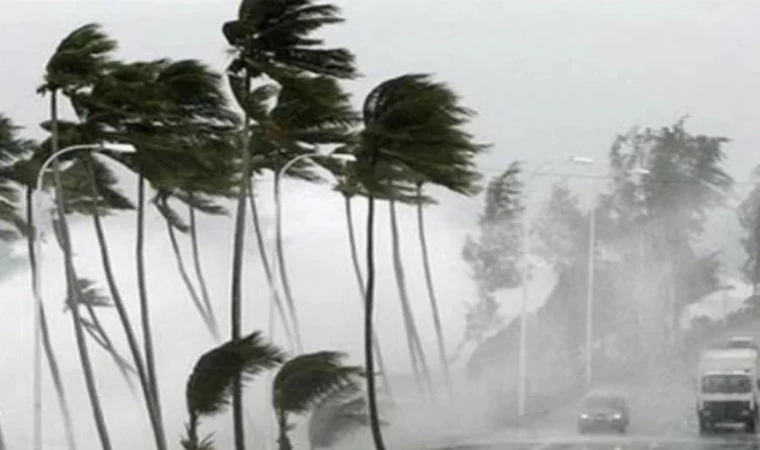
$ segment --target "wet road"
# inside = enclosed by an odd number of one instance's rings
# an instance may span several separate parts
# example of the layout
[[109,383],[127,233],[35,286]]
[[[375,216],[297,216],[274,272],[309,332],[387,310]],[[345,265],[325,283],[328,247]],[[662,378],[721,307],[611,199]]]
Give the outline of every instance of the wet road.
[[472,444],[446,448],[440,450],[656,450],[753,450],[760,449],[760,444],[756,436],[742,435],[727,435],[704,438],[682,438],[647,436],[580,436],[559,438],[555,440],[523,441],[487,444]]
[[[502,431],[475,439],[464,439],[439,448],[439,450],[658,450],[760,450],[760,435],[751,435],[741,430],[726,430],[707,436],[700,436],[697,427],[695,409],[695,396],[693,380],[694,367],[670,367],[665,372],[648,374],[641,383],[621,387],[628,397],[632,417],[630,426],[626,434],[609,433],[580,435],[575,428],[579,405],[569,405],[554,412],[527,429]],[[731,335],[753,336],[760,343],[760,323],[755,323],[733,331]]]

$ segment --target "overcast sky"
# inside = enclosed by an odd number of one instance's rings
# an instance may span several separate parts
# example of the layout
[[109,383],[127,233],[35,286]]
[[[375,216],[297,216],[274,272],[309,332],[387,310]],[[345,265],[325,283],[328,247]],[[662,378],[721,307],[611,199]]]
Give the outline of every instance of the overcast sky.
[[[515,159],[525,160],[529,169],[553,157],[584,154],[603,164],[582,170],[604,173],[604,158],[614,136],[635,125],[662,127],[689,113],[688,130],[730,137],[728,169],[737,180],[748,180],[750,169],[760,161],[757,119],[760,115],[759,2],[736,1],[382,0],[340,0],[348,23],[326,32],[332,42],[355,51],[363,78],[348,84],[358,103],[373,86],[387,78],[409,72],[428,72],[451,84],[479,114],[472,127],[480,140],[494,145],[480,163],[485,174],[496,175]],[[228,58],[220,26],[236,14],[236,0],[47,0],[4,0],[0,24],[0,110],[27,128],[28,136],[41,137],[37,124],[46,118],[47,103],[35,94],[45,62],[61,38],[85,22],[99,22],[120,44],[119,56],[126,59],[199,58],[222,71]],[[288,262],[309,349],[335,348],[357,353],[360,348],[359,300],[349,264],[341,200],[325,186],[288,183],[284,193]],[[212,345],[187,302],[162,224],[154,214],[149,219],[148,264],[151,299],[153,303],[167,421],[172,439],[182,431],[184,380],[198,355]],[[15,448],[30,444],[30,367],[31,315],[28,273],[20,271],[0,285],[0,342],[6,342],[0,364],[0,386],[13,387],[0,398],[5,436]],[[461,337],[463,304],[471,299],[472,287],[459,255],[463,239],[475,220],[481,201],[437,193],[441,204],[429,210],[430,241],[436,278],[450,347]],[[44,256],[45,292],[73,401],[82,410],[76,415],[79,431],[88,437],[85,448],[96,448],[74,354],[68,316],[62,312],[62,273],[57,249],[48,243]],[[150,442],[140,404],[130,395],[108,360],[98,357],[96,366],[111,428],[118,448],[137,448]],[[407,362],[385,234],[386,214],[381,214],[379,322],[390,362],[395,370],[404,370]],[[227,313],[231,223],[226,217],[203,221],[201,242],[214,297],[223,318]],[[133,213],[106,221],[120,285],[129,300],[135,302]],[[432,331],[421,274],[413,211],[404,211],[402,224],[409,282],[428,347],[432,349]],[[246,322],[249,329],[265,326],[267,294],[252,243],[249,239]],[[78,268],[84,276],[103,280],[90,223],[79,220],[73,229]],[[54,401],[46,397],[50,447],[61,436]],[[260,183],[266,224],[271,224],[270,183]],[[586,191],[593,189],[587,181],[572,182],[573,187]],[[516,311],[515,301],[504,305],[506,315]],[[134,184],[125,175],[125,186],[131,192]]]

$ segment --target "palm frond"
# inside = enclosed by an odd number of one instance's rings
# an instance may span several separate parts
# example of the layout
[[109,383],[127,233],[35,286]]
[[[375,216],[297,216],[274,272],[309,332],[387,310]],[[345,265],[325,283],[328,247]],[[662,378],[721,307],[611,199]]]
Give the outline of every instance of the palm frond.
[[189,226],[171,206],[168,201],[171,195],[167,190],[159,190],[151,201],[164,219],[169,223],[169,225],[184,233],[189,232]]
[[[85,278],[77,278],[76,288],[79,294],[78,298],[81,304],[93,307],[108,307],[112,306],[111,299],[101,291],[93,280]],[[64,311],[68,311],[71,307],[73,303],[73,299],[67,297],[64,308]]]
[[104,65],[108,62],[109,56],[117,47],[117,42],[109,37],[102,29],[100,25],[95,23],[89,23],[74,30],[61,41],[46,66],[45,85],[39,88],[38,92],[52,91],[58,89],[73,91],[83,86],[91,84],[101,71]]
[[480,178],[475,166],[474,158],[489,146],[474,142],[473,136],[464,129],[474,112],[460,105],[460,100],[456,93],[445,84],[433,81],[427,74],[407,74],[383,82],[370,92],[363,105],[364,129],[361,134],[361,141],[356,150],[365,183],[372,183],[372,189],[378,189],[374,171],[380,162],[401,166],[418,180],[433,183],[462,194],[471,195],[477,191],[472,185]]
[[315,406],[308,423],[308,437],[312,448],[331,448],[348,435],[360,428],[369,426],[369,418],[367,402],[364,394],[356,385],[348,385],[336,391],[333,395],[326,397]]
[[187,383],[186,392],[187,409],[191,416],[213,415],[222,412],[229,403],[233,381],[240,375],[245,382],[261,372],[272,368],[281,363],[284,357],[281,351],[273,345],[265,342],[261,332],[257,331],[238,340],[230,341],[209,351],[199,358]]
[[328,396],[348,385],[355,384],[358,377],[363,375],[363,368],[356,366],[344,366],[341,361],[347,356],[343,353],[330,351],[323,351],[300,355],[286,362],[279,370],[273,382],[273,404],[276,410],[294,414],[303,414]]
[[313,33],[326,26],[342,22],[339,8],[330,4],[319,5],[313,0],[243,0],[240,5],[237,20],[226,22],[222,28],[222,32],[230,45],[237,50],[237,55],[228,69],[234,73],[245,69],[249,77],[257,77],[264,72],[277,80],[279,74],[300,71],[340,78],[351,78],[357,76],[354,64],[354,57],[348,50],[341,48],[325,48],[323,40],[313,37]]

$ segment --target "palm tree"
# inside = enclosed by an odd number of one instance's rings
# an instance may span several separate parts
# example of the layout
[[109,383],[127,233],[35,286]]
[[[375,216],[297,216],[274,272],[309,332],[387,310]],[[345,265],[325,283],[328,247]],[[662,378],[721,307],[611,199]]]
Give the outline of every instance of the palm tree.
[[[336,177],[337,183],[334,189],[342,194],[344,201],[344,211],[346,219],[346,226],[352,263],[362,305],[366,296],[364,279],[360,265],[356,240],[353,216],[352,200],[357,195],[364,194],[360,184],[356,178],[355,169],[355,163],[351,162],[337,165],[330,168]],[[393,399],[392,389],[388,377],[377,334],[375,333],[373,337],[373,341],[374,353],[385,391],[389,398]]]
[[[73,31],[61,41],[46,65],[44,85],[37,92],[50,94],[50,118],[52,126],[51,143],[51,153],[58,152],[58,93],[63,92],[68,95],[72,95],[93,83],[100,75],[109,55],[116,48],[117,43],[102,32],[97,24],[88,24]],[[53,166],[54,183],[56,192],[57,213],[64,255],[68,297],[75,300],[75,305],[72,309],[72,318],[78,350],[92,411],[101,445],[104,450],[111,450],[111,444],[98,394],[83,328],[80,320],[79,301],[76,272],[73,262],[70,238],[63,201],[63,192],[59,170],[58,161]]]
[[177,186],[184,186],[205,163],[204,151],[228,139],[226,133],[235,125],[235,117],[226,107],[226,100],[220,88],[221,77],[196,60],[158,60],[148,62],[110,63],[106,74],[94,85],[90,92],[74,97],[74,106],[88,127],[95,128],[106,137],[131,143],[139,150],[134,155],[121,155],[117,159],[138,174],[138,191],[136,257],[146,386],[146,401],[150,400],[149,412],[159,448],[166,448],[155,366],[151,320],[145,279],[144,242],[144,221],[147,181],[158,191],[173,190]]
[[[165,448],[163,426],[155,413],[152,395],[147,376],[144,360],[124,301],[116,282],[111,260],[109,248],[101,218],[113,210],[120,211],[134,209],[134,204],[116,189],[117,181],[111,170],[90,155],[78,160],[66,171],[65,186],[67,211],[78,212],[92,217],[100,250],[101,260],[110,294],[126,338],[136,373],[142,390],[154,436],[158,448]],[[71,99],[80,123],[76,124],[59,120],[59,140],[69,145],[95,142],[104,138],[103,124],[94,119],[87,106],[89,100],[80,94]]]
[[[237,19],[223,24],[222,31],[230,46],[234,48],[235,56],[227,69],[233,94],[244,112],[244,120],[241,138],[242,175],[236,208],[231,288],[231,333],[233,340],[241,336],[242,265],[244,240],[247,190],[252,171],[251,153],[249,149],[251,117],[250,105],[252,81],[265,74],[276,80],[284,72],[303,72],[340,78],[349,78],[355,75],[354,58],[349,51],[339,48],[325,48],[322,40],[314,38],[313,33],[326,25],[342,22],[339,9],[332,4],[316,4],[315,0],[241,0]],[[233,419],[236,450],[244,450],[243,412],[240,382],[235,382],[233,389]]]
[[368,194],[367,233],[367,282],[364,323],[365,329],[364,341],[365,361],[367,372],[367,390],[371,429],[375,447],[379,450],[385,450],[380,427],[373,371],[374,363],[372,345],[375,279],[374,254],[374,226],[375,198],[387,191],[387,180],[382,178],[384,165],[394,166],[450,188],[457,187],[446,175],[454,168],[472,166],[472,159],[482,147],[473,143],[472,138],[462,127],[473,113],[460,105],[457,95],[446,85],[432,81],[428,75],[408,74],[385,81],[373,89],[364,101],[363,110],[364,127],[360,133],[356,148],[358,175]]
[[[17,134],[19,130],[8,117],[0,114],[0,205],[0,221],[9,223],[17,230],[26,234],[33,293],[36,298],[40,295],[34,282],[38,268],[34,250],[35,228],[33,212],[33,199],[35,179],[41,161],[33,160],[37,146],[36,142],[19,138]],[[56,396],[63,420],[66,435],[67,449],[73,450],[77,448],[70,409],[57,360],[50,335],[45,308],[40,304],[40,325],[42,337],[42,345],[51,375]],[[18,200],[18,188],[25,189],[26,219],[22,220],[14,206]],[[0,238],[14,238],[18,234],[12,228],[0,234]]]
[[369,416],[367,412],[367,404],[366,397],[356,385],[350,384],[338,390],[318,403],[314,407],[308,423],[308,434],[311,450],[315,450],[319,448],[330,448],[358,429],[369,426]]
[[328,351],[321,351],[313,353],[299,355],[285,362],[278,371],[273,381],[272,390],[272,401],[279,432],[278,442],[280,450],[292,450],[292,444],[288,435],[291,425],[288,420],[291,415],[302,415],[307,413],[322,402],[328,397],[351,386],[356,387],[357,378],[363,374],[363,368],[356,366],[345,366],[342,362],[346,355],[338,352]]
[[[416,204],[418,235],[426,284],[436,335],[439,358],[445,381],[450,395],[452,391],[452,385],[448,354],[446,348],[438,304],[433,281],[427,242],[424,215],[424,206],[433,202],[424,195],[424,179],[418,177],[414,182],[416,190]],[[449,188],[460,194],[470,196],[475,195],[481,190],[475,183],[481,178],[479,173],[475,170],[474,166],[466,166],[447,171],[447,185],[456,187]]]
[[188,414],[187,435],[182,442],[183,448],[190,450],[210,449],[212,442],[210,437],[199,439],[198,430],[201,418],[215,415],[224,411],[229,403],[235,380],[249,380],[263,371],[271,369],[282,362],[284,357],[280,350],[263,339],[262,333],[257,331],[243,338],[225,343],[207,352],[199,358],[188,380],[186,388],[186,406]]

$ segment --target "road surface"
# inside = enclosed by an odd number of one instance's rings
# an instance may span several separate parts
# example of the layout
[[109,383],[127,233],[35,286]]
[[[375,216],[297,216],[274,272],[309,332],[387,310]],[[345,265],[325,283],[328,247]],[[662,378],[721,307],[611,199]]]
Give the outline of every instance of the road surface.
[[[623,386],[605,386],[624,391],[629,398],[631,415],[631,424],[626,434],[609,433],[581,435],[576,431],[576,418],[579,405],[569,405],[554,412],[528,428],[505,430],[486,436],[447,442],[445,446],[436,446],[437,450],[653,450],[713,450],[760,450],[760,435],[749,434],[741,430],[727,430],[708,436],[699,436],[695,415],[695,397],[693,389],[694,368],[686,366],[680,368],[671,366],[669,370],[648,376],[645,380]],[[731,336],[751,336],[760,343],[760,323],[753,323],[732,331]],[[709,344],[713,345],[729,337],[725,336]]]

